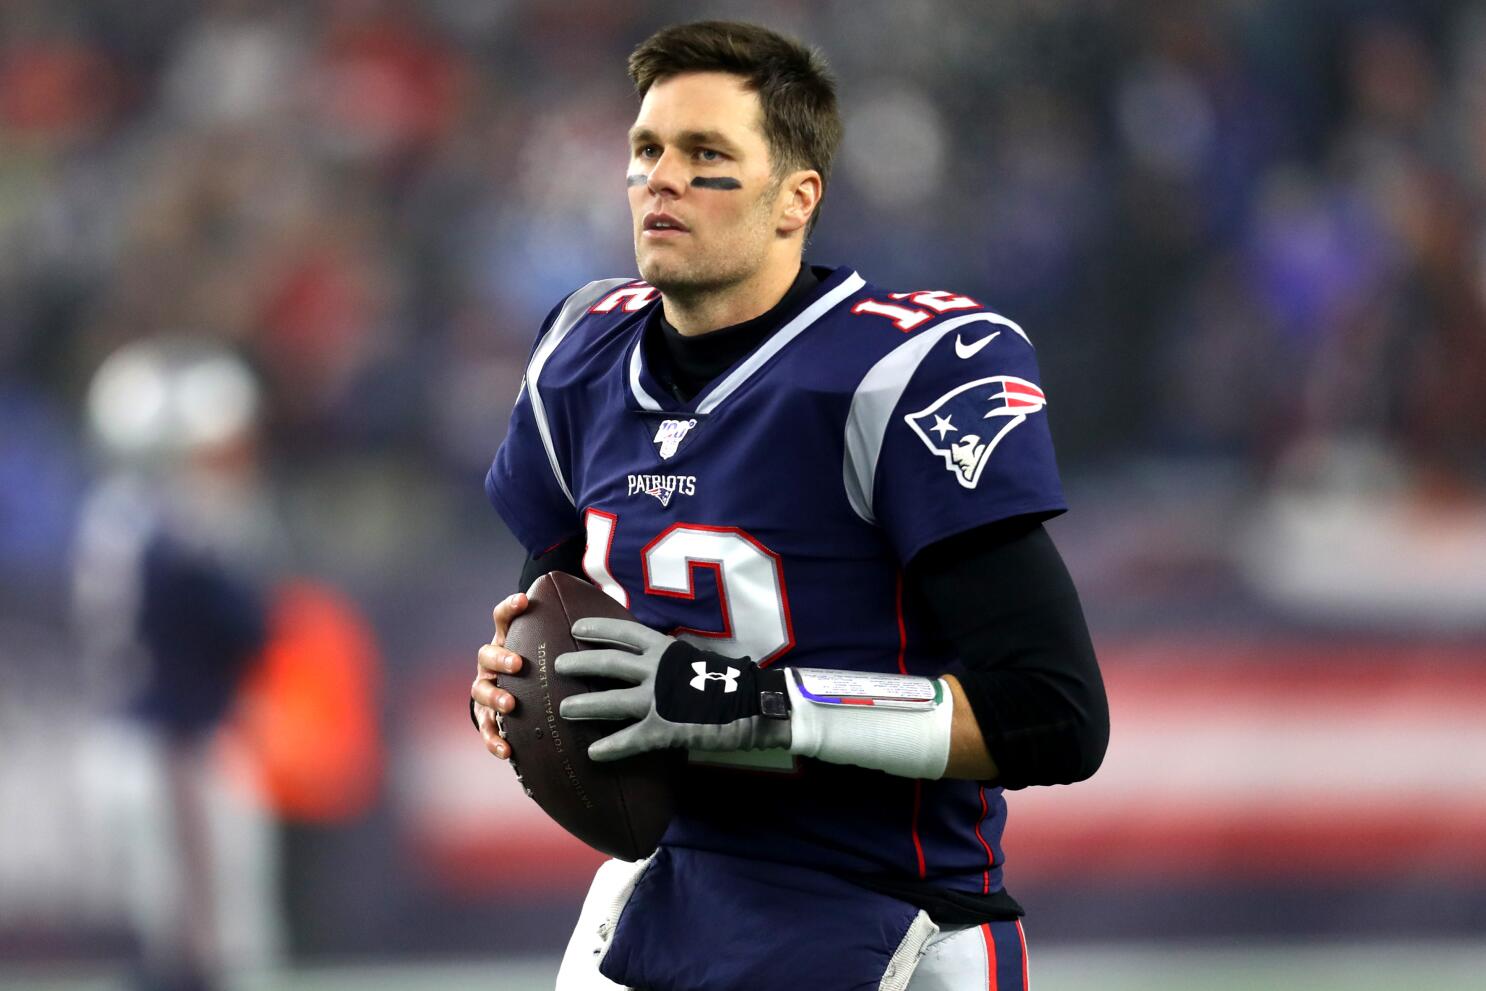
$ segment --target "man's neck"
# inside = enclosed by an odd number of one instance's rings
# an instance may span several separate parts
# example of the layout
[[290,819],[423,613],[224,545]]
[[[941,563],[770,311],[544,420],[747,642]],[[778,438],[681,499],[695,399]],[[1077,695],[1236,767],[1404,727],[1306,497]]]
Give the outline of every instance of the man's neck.
[[665,319],[683,336],[696,336],[742,323],[764,314],[777,304],[790,289],[799,273],[801,259],[797,256],[782,263],[767,266],[753,277],[723,290],[694,296],[661,294]]

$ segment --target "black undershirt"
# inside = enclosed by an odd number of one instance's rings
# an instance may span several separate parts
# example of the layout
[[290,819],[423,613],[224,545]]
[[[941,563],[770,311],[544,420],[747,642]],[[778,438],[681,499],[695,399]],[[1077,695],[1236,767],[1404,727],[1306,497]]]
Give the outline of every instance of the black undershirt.
[[[905,567],[905,590],[921,599],[965,668],[958,676],[999,774],[993,784],[1010,789],[1073,782],[1090,776],[1102,760],[1109,732],[1107,703],[1097,662],[1075,588],[1059,553],[1041,524],[1045,516],[1024,516],[994,522],[936,542],[919,552]],[[820,279],[804,265],[794,283],[777,305],[751,321],[693,337],[679,334],[658,308],[645,330],[646,359],[655,375],[678,400],[687,401],[783,325]],[[943,890],[926,881],[858,876],[857,882],[922,908],[940,925],[974,924],[1023,915],[1022,909],[1004,890],[983,895]],[[559,569],[582,577],[583,535],[577,535],[547,553],[526,561],[520,587],[527,588],[542,574]]]
[[794,282],[778,303],[764,314],[739,324],[694,336],[683,335],[664,316],[663,307],[656,307],[647,323],[644,333],[645,357],[649,368],[678,401],[687,402],[723,372],[777,331],[821,280],[808,265],[802,264]]

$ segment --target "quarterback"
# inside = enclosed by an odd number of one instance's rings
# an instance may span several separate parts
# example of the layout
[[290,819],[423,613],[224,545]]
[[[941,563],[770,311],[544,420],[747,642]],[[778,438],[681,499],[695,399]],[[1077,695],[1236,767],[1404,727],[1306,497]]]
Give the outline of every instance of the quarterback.
[[[564,718],[627,721],[589,750],[600,761],[673,746],[690,754],[679,810],[656,853],[639,864],[608,862],[596,876],[557,978],[559,989],[1019,989],[1027,985],[1023,911],[1004,886],[1006,790],[1084,780],[1101,764],[1110,726],[1104,689],[1075,589],[1042,523],[1065,510],[1032,340],[1018,324],[957,289],[877,286],[850,268],[806,264],[803,249],[821,210],[841,132],[834,83],[818,53],[759,26],[707,21],[666,28],[642,43],[628,62],[641,103],[629,136],[626,180],[639,276],[592,281],[560,301],[539,330],[508,431],[485,481],[491,502],[529,554],[520,587],[555,569],[583,576],[628,607],[638,623],[583,619],[573,632],[596,647],[559,657],[557,671],[619,678],[630,686],[572,697],[561,707]],[[495,607],[495,639],[480,649],[471,700],[488,751],[509,758],[496,718],[515,704],[499,681],[524,663],[503,645],[507,626],[527,605],[519,592]]]

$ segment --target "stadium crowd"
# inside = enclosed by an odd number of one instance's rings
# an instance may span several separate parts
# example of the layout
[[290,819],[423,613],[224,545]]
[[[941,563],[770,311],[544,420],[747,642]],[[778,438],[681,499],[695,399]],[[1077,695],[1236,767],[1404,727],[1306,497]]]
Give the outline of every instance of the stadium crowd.
[[[1148,455],[1214,458],[1260,476],[1290,462],[1315,466],[1317,447],[1354,443],[1443,492],[1480,486],[1486,440],[1486,14],[1470,3],[1333,3],[1081,4],[1050,1],[1024,5],[764,4],[738,10],[826,43],[848,99],[847,144],[810,256],[825,264],[848,258],[876,280],[973,291],[1050,343],[1043,355],[1066,469],[1074,473]],[[0,15],[0,475],[7,480],[0,559],[33,566],[60,552],[80,468],[79,396],[99,362],[121,343],[159,333],[198,335],[242,348],[270,386],[269,449],[280,478],[307,479],[354,458],[372,486],[403,478],[471,489],[498,438],[533,329],[552,302],[589,276],[631,271],[621,183],[621,135],[632,109],[618,57],[654,24],[691,15],[688,4],[405,2],[390,0],[59,3],[19,0]]]

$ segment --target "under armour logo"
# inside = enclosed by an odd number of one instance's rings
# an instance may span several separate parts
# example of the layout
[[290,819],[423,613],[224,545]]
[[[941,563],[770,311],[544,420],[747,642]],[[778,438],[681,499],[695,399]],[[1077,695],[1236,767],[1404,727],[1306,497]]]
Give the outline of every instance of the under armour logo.
[[700,691],[705,691],[707,682],[711,680],[720,680],[725,681],[724,693],[731,693],[736,692],[738,687],[739,669],[728,666],[725,673],[708,671],[706,661],[697,661],[692,664],[693,669],[698,675],[690,680],[690,684],[693,689]]

